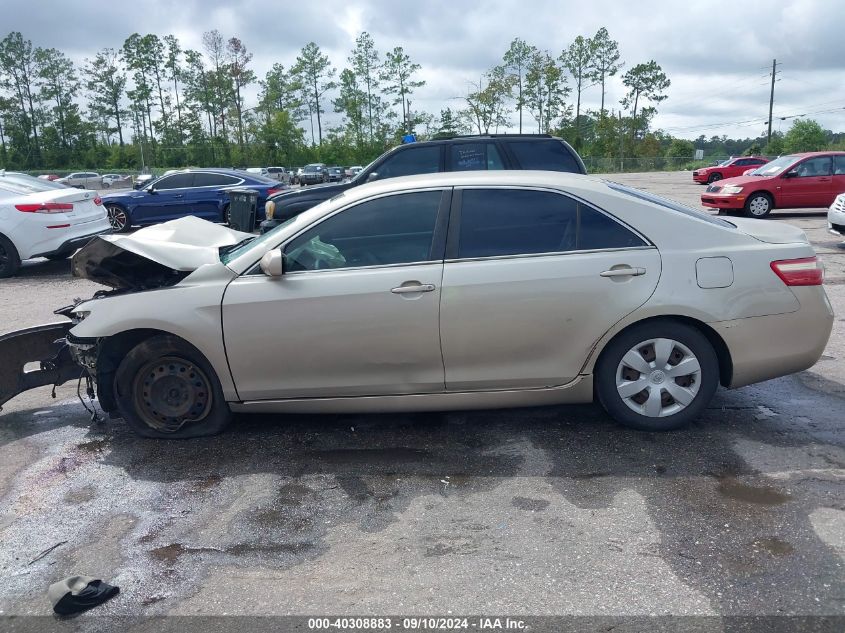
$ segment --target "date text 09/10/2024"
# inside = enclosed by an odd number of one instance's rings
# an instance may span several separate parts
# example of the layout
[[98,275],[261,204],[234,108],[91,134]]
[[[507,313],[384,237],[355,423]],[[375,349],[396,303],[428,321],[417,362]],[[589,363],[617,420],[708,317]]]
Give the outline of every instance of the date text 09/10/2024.
[[339,617],[337,618],[309,618],[307,627],[311,630],[389,630],[395,627],[398,630],[523,630],[528,626],[524,620],[508,618],[488,617],[467,618],[463,617],[407,617],[394,619],[390,617]]

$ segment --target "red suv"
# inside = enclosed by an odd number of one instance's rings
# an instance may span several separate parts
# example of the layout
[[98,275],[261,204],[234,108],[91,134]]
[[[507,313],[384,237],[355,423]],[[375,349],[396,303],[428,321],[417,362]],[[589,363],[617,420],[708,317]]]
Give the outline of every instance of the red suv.
[[839,193],[845,192],[845,151],[802,153],[782,156],[758,168],[751,174],[727,179],[709,185],[701,197],[702,204],[706,207],[729,210],[740,210],[753,217],[765,217],[773,208],[814,208],[829,207]]
[[708,184],[725,178],[729,178],[741,175],[749,169],[753,169],[767,163],[768,159],[764,157],[751,156],[749,157],[735,157],[724,161],[716,165],[700,169],[693,171],[693,181],[703,184]]

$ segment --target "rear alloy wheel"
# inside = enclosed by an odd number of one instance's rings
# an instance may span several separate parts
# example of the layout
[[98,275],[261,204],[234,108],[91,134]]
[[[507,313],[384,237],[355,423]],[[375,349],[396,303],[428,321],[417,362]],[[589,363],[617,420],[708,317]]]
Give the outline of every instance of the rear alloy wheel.
[[708,178],[708,184],[721,180],[723,178],[721,174],[719,173],[712,173]]
[[113,231],[116,233],[124,232],[128,230],[131,226],[127,212],[120,206],[113,204],[106,204],[106,208],[109,221]]
[[0,234],[0,278],[7,278],[16,275],[20,268],[21,262],[19,255],[15,247],[8,238]]
[[771,198],[766,193],[755,193],[746,200],[745,207],[746,214],[756,218],[762,218],[768,215],[771,211],[773,206]]
[[182,439],[216,434],[223,430],[232,417],[214,370],[200,352],[179,338],[167,335],[153,337],[133,348],[120,364],[115,379],[115,390],[119,412],[135,432],[145,437]]
[[675,429],[685,425],[700,415],[715,392],[719,380],[718,360],[711,344],[701,332],[689,326],[677,322],[661,321],[635,326],[612,341],[602,354],[596,367],[596,389],[601,403],[612,417],[624,425],[643,430],[658,431]]

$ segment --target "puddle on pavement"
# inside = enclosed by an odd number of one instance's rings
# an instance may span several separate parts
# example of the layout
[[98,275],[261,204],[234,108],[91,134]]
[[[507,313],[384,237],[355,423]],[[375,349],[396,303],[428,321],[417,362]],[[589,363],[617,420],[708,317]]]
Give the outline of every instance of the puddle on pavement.
[[755,540],[751,545],[756,549],[763,550],[774,556],[785,556],[794,553],[794,547],[789,543],[777,537],[769,537]]
[[206,491],[219,486],[223,479],[222,475],[216,474],[211,474],[195,481],[192,486],[194,491]]
[[180,543],[175,543],[150,550],[150,554],[159,561],[171,563],[177,561],[179,557],[188,550]]
[[536,512],[544,510],[547,508],[550,502],[543,499],[535,499],[517,496],[512,499],[511,504],[515,507],[519,509],[532,512]]
[[754,486],[742,483],[731,477],[724,477],[719,480],[718,489],[719,493],[728,498],[733,500],[763,505],[779,505],[785,503],[791,499],[790,495],[781,491],[776,488],[767,486]]
[[313,451],[307,454],[329,463],[338,464],[388,464],[392,465],[403,462],[420,462],[431,458],[430,452],[426,450],[400,447],[395,448],[373,449],[337,449]]
[[84,452],[97,453],[104,451],[110,444],[110,440],[107,438],[102,438],[88,441],[77,444],[77,449]]

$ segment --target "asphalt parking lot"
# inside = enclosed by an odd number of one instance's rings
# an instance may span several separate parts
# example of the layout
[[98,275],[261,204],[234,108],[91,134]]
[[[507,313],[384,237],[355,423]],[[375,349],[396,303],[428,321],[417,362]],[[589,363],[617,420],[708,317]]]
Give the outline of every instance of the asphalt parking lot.
[[[35,390],[10,401],[0,415],[0,615],[48,615],[47,585],[75,573],[96,576],[121,586],[120,596],[75,622],[96,627],[102,615],[460,614],[614,616],[845,616],[845,246],[826,231],[825,210],[775,211],[768,222],[789,222],[805,230],[827,267],[826,289],[837,315],[831,340],[819,364],[803,373],[734,391],[719,390],[705,416],[689,429],[665,434],[640,433],[615,426],[597,405],[456,413],[334,416],[241,416],[223,437],[182,442],[142,441],[117,420],[91,426],[73,385]],[[30,261],[18,277],[0,283],[0,333],[51,321],[53,309],[94,293],[97,285],[69,277],[69,262]],[[616,175],[611,178],[699,207],[700,186],[686,172]]]

